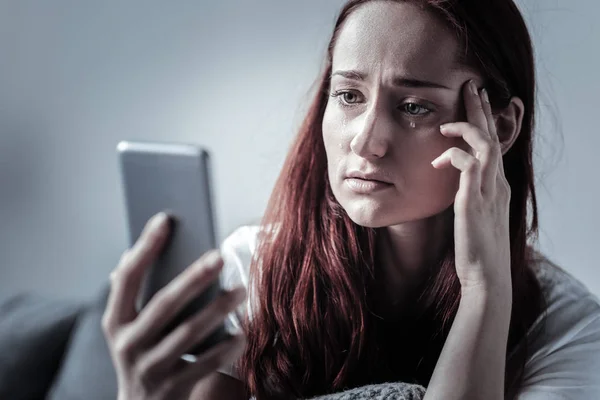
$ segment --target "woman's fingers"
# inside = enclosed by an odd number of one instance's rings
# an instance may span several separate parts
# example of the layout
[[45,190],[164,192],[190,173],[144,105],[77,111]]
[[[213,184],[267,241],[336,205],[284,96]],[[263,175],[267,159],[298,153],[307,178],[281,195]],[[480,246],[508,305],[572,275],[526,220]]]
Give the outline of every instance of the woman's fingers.
[[480,190],[482,194],[489,194],[493,196],[496,190],[498,168],[501,163],[501,152],[490,104],[487,100],[488,98],[486,91],[482,91],[481,95],[474,95],[472,91],[475,84],[471,81],[465,85],[465,105],[467,110],[468,122],[464,122],[448,123],[441,126],[440,130],[443,135],[449,137],[462,137],[465,141],[473,150],[473,156],[481,162],[481,183]]
[[196,344],[200,344],[204,340],[223,323],[227,315],[235,309],[246,297],[246,293],[245,288],[241,287],[230,291],[224,292],[216,299],[204,309],[196,315],[184,323],[180,325],[159,342],[139,363],[146,366],[145,369],[152,371],[152,376],[157,376],[172,368],[176,363],[180,361],[180,356]]
[[447,123],[440,126],[440,132],[447,137],[462,137],[469,146],[474,150],[473,155],[482,161],[482,163],[488,161],[489,157],[492,156],[492,149],[493,145],[490,138],[480,129],[468,122],[455,122],[453,123]]
[[207,305],[200,314],[189,318],[167,335],[167,339],[157,339],[190,301],[210,287],[218,277],[224,263],[218,251],[208,252],[157,293],[140,312],[136,313],[136,300],[145,270],[160,254],[169,236],[169,216],[160,212],[148,222],[134,246],[123,254],[118,266],[111,275],[111,290],[102,321],[102,326],[120,384],[120,397],[135,398],[180,398],[191,390],[195,382],[227,363],[233,362],[243,351],[244,339],[239,337],[221,342],[200,356],[196,363],[188,365],[177,363],[186,350],[205,339],[223,323],[226,315],[245,297],[238,291],[223,296]]
[[175,278],[167,285],[156,293],[141,311],[136,319],[132,324],[133,334],[138,343],[148,343],[159,337],[166,327],[184,308],[189,302],[206,290],[216,281],[223,266],[223,260],[217,250],[213,250],[206,253]]
[[174,379],[174,384],[184,386],[199,380],[218,369],[224,366],[233,364],[242,354],[244,350],[246,342],[245,336],[241,334],[231,337],[218,344],[198,357],[195,363],[191,363],[183,368]]
[[124,253],[117,267],[111,275],[111,289],[103,319],[103,327],[106,333],[111,334],[119,326],[134,320],[136,316],[135,301],[145,269],[159,254],[169,235],[168,222],[169,217],[164,213],[159,213],[149,220],[135,245]]
[[440,169],[451,165],[461,171],[459,192],[471,196],[481,196],[481,164],[479,160],[463,150],[456,147],[452,147],[443,153],[431,163],[436,168]]
[[482,109],[484,114],[486,118],[487,126],[486,124],[487,131],[489,135],[493,142],[499,143],[499,140],[491,106],[487,90],[484,87],[481,91],[481,99]]
[[497,170],[500,177],[505,178],[505,174],[504,169],[501,146],[493,113],[487,90],[484,88],[482,91],[481,96],[483,100],[483,110],[487,120],[488,126],[488,131],[492,140],[493,145],[497,147],[498,151],[497,164]]
[[495,192],[496,178],[498,166],[498,160],[501,156],[499,146],[483,133],[480,129],[469,123],[461,122],[444,124],[439,128],[443,135],[449,137],[462,137],[475,151],[474,157],[481,163],[481,185],[478,189],[484,194],[492,194]]
[[488,123],[485,115],[483,109],[482,99],[480,95],[479,90],[472,79],[463,85],[463,96],[465,105],[467,120],[470,123],[481,130],[484,135],[489,137],[488,128]]

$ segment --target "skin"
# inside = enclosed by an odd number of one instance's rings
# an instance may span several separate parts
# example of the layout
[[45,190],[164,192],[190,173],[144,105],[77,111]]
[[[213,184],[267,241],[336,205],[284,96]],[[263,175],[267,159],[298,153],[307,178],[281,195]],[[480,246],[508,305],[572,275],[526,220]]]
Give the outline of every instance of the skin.
[[[449,214],[459,187],[460,171],[454,168],[436,169],[430,163],[449,148],[455,147],[472,153],[471,147],[460,137],[448,137],[441,134],[439,125],[449,122],[465,120],[464,86],[471,78],[479,87],[483,79],[477,72],[457,63],[459,45],[452,32],[432,15],[410,3],[401,3],[378,1],[365,4],[351,14],[342,27],[333,52],[330,94],[337,97],[329,97],[322,124],[323,138],[327,154],[329,179],[335,196],[353,221],[362,226],[387,228],[387,238],[380,243],[391,298],[396,302],[411,292],[425,277],[426,267],[439,256],[452,221]],[[354,169],[365,171],[378,170],[394,185],[387,190],[366,195],[353,192],[345,183],[345,174]],[[506,122],[504,152],[516,138],[516,126],[520,111],[519,100],[515,98],[504,114],[496,116]],[[431,82],[446,87],[415,87],[411,85],[397,86],[392,82],[395,76]],[[365,74],[364,81],[336,73],[351,70]]]

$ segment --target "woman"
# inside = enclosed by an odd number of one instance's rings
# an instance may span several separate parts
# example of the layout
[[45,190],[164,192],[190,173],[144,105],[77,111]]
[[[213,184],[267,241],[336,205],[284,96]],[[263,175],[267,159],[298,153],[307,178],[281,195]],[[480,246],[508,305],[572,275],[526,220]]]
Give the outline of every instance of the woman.
[[[532,250],[538,227],[532,156],[535,86],[533,55],[529,35],[519,12],[511,0],[468,1],[420,0],[352,0],[345,5],[337,21],[315,99],[282,170],[260,227],[240,227],[222,244],[221,253],[207,255],[153,299],[152,303],[137,316],[132,305],[143,269],[158,252],[166,236],[165,216],[157,217],[133,249],[126,253],[113,279],[113,288],[103,324],[119,377],[120,398],[173,398],[175,394],[194,398],[245,399],[252,395],[259,399],[305,398],[373,383],[399,381],[424,385],[427,399],[585,399],[600,398],[600,303],[579,282]],[[194,295],[220,274],[227,289],[239,285],[164,339],[155,334]],[[194,343],[200,341],[235,307],[247,339],[239,335],[201,356],[189,366],[178,358]],[[242,304],[245,286],[249,288],[249,301]]]

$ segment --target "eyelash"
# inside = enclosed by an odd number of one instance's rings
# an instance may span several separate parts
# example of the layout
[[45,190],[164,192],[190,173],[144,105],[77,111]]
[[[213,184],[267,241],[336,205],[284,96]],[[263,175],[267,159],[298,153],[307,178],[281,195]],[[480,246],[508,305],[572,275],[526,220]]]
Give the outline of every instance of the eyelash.
[[[329,95],[333,98],[335,98],[337,103],[341,106],[345,108],[350,108],[355,104],[348,104],[342,100],[342,96],[346,94],[355,94],[351,91],[345,90],[338,90]],[[404,111],[409,117],[416,118],[421,118],[427,115],[433,111],[432,109],[421,104],[414,102],[408,102],[401,104],[405,109],[407,105],[417,105],[421,109],[427,111],[420,114],[414,114],[410,113],[405,110]]]

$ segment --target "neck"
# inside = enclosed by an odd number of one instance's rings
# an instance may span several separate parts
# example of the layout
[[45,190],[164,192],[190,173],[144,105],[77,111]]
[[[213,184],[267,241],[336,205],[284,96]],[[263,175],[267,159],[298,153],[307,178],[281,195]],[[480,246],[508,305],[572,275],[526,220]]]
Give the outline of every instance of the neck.
[[439,261],[446,246],[450,231],[453,225],[453,208],[451,207],[441,213],[421,220],[408,222],[388,227],[383,230],[378,246],[381,258],[384,281],[389,300],[394,304],[407,303],[409,298],[417,294],[416,291],[428,277],[428,273],[433,265]]

